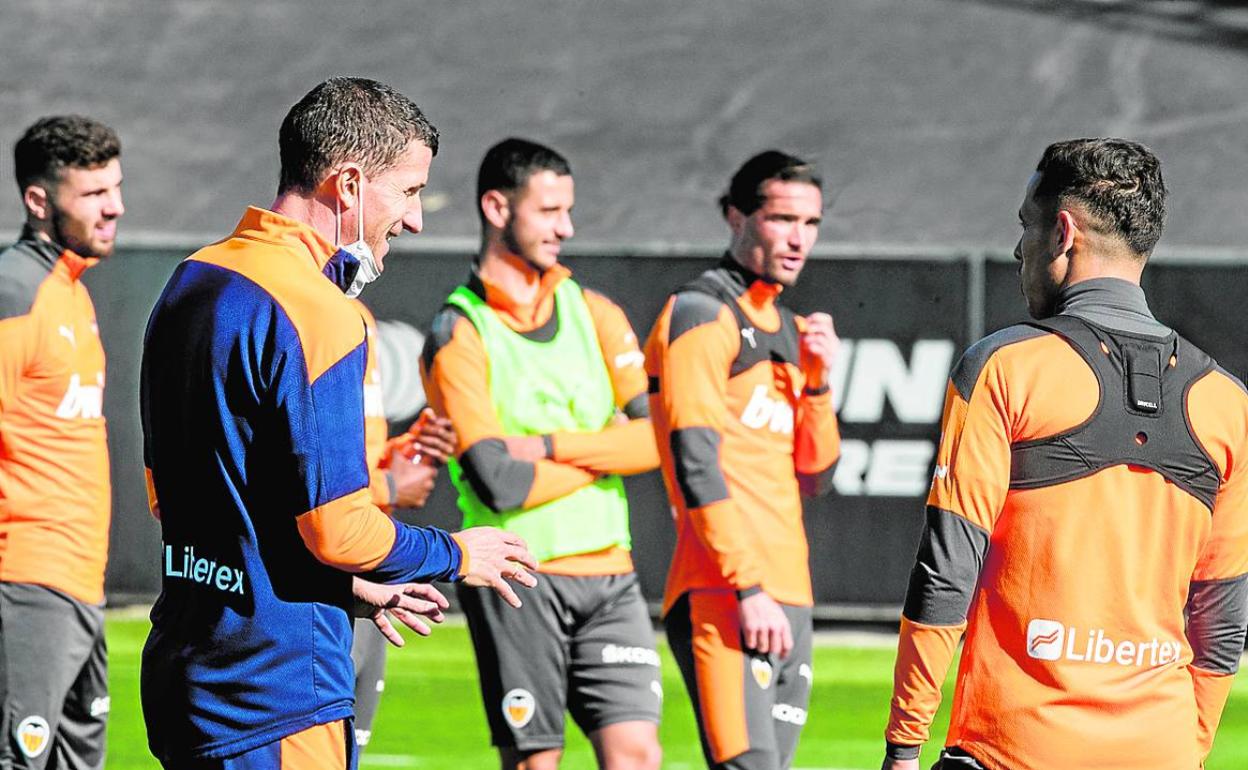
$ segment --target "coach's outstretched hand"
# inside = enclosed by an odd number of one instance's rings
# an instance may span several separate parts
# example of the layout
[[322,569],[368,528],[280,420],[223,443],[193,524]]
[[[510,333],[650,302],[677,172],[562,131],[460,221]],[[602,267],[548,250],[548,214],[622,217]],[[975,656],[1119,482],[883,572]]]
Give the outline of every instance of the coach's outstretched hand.
[[443,594],[431,585],[414,583],[388,585],[374,583],[354,576],[353,581],[353,593],[356,600],[355,616],[370,618],[379,630],[392,645],[402,647],[405,641],[390,621],[388,613],[421,636],[428,636],[432,631],[422,618],[440,624],[444,618],[443,612],[449,605]]
[[476,527],[455,533],[454,537],[459,543],[464,552],[463,557],[468,564],[464,580],[467,585],[479,587],[491,587],[510,605],[517,608],[523,603],[507,581],[512,580],[521,585],[532,588],[538,582],[527,570],[537,570],[536,558],[530,553],[524,540],[516,534],[490,527]]

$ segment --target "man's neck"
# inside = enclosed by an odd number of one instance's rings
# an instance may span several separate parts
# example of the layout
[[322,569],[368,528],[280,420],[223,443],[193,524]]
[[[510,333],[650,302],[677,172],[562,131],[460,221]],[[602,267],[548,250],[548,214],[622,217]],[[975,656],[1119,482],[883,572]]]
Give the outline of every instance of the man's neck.
[[487,244],[478,258],[478,272],[482,279],[499,288],[518,305],[529,305],[535,302],[541,285],[542,273],[522,258],[512,253],[500,244]]
[[279,194],[269,209],[273,212],[309,226],[324,238],[332,243],[337,243],[334,209],[314,197],[288,192]]
[[34,220],[28,219],[25,224],[25,232],[31,235],[37,240],[52,244],[59,245],[50,230],[50,224],[39,220]]

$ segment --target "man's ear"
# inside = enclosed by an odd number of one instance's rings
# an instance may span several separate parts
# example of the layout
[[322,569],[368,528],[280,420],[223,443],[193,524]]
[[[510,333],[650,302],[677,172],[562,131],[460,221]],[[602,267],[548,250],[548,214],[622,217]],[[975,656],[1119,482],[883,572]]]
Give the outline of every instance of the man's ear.
[[22,199],[29,216],[39,221],[48,221],[51,217],[51,197],[50,192],[45,186],[38,184],[29,184],[23,191]]
[[324,183],[328,188],[327,192],[331,198],[336,198],[345,212],[359,206],[363,173],[359,164],[352,162],[347,162],[340,166],[326,178]]
[[729,204],[727,208],[725,217],[734,236],[739,235],[745,225],[748,216],[735,206]]
[[484,218],[492,227],[501,230],[506,227],[511,217],[511,202],[507,195],[500,190],[492,189],[483,193],[479,203]]
[[1075,242],[1078,226],[1071,212],[1065,209],[1059,209],[1056,216],[1055,231],[1055,247],[1054,254],[1059,255],[1068,253]]

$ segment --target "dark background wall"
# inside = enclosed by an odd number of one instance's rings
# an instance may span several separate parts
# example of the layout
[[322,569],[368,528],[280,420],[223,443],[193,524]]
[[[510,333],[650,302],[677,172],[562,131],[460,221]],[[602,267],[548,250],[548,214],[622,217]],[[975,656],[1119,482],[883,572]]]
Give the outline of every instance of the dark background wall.
[[[894,618],[904,592],[922,520],[922,511],[948,371],[963,348],[982,333],[1023,319],[1015,265],[999,255],[951,252],[943,255],[880,254],[817,259],[808,265],[798,286],[784,295],[796,311],[830,310],[845,342],[833,382],[845,446],[831,496],[808,502],[806,513],[816,597],[825,616],[846,619]],[[109,357],[105,406],[112,448],[114,511],[108,590],[115,601],[149,597],[158,589],[159,527],[147,513],[137,406],[137,377],[142,334],[148,313],[167,276],[189,249],[124,249],[87,275]],[[398,330],[383,348],[382,364],[387,396],[397,403],[417,404],[422,396],[414,373],[420,335],[447,294],[467,276],[468,252],[398,252],[387,263],[386,275],[363,294],[383,325],[383,334]],[[1242,376],[1248,369],[1248,350],[1238,343],[1236,310],[1248,290],[1248,272],[1236,265],[1173,259],[1150,266],[1146,284],[1156,314],[1219,358],[1228,369]],[[607,292],[620,302],[640,337],[647,334],[668,292],[715,262],[714,254],[704,252],[680,256],[582,255],[567,258],[581,283]],[[629,479],[635,555],[646,596],[659,598],[674,539],[667,500],[657,472]],[[399,513],[406,521],[455,528],[459,524],[452,491],[443,473],[442,483],[424,510]],[[411,415],[395,414],[394,429],[406,427]],[[984,308],[981,320],[969,308]]]

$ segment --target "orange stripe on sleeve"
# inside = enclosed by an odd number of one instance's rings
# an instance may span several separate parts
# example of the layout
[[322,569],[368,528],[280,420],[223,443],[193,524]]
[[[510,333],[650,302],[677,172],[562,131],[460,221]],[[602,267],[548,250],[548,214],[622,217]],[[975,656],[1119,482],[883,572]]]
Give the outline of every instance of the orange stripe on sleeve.
[[807,474],[819,473],[830,467],[840,457],[840,438],[837,420],[832,404],[832,395],[830,391],[815,395],[803,395],[798,404],[794,442],[794,464],[797,472]]
[[427,368],[422,364],[422,372],[427,398],[434,411],[452,420],[458,437],[457,453],[461,454],[466,449],[484,439],[503,437],[503,429],[493,409],[489,386],[488,364],[483,342],[470,321],[461,316],[456,318],[449,340],[437,350]]
[[1207,757],[1212,748],[1214,738],[1233,684],[1234,675],[1209,672],[1193,666],[1188,666],[1192,676],[1197,708],[1198,724],[1198,743],[1202,760]]
[[630,475],[649,471],[658,467],[659,459],[653,430],[649,419],[636,419],[592,433],[560,432],[552,434],[554,453],[552,459],[559,463],[565,463],[593,473]]
[[534,464],[535,472],[533,484],[521,508],[528,509],[565,496],[592,483],[596,478],[595,474],[570,465],[548,460],[540,460]]
[[368,489],[360,489],[296,517],[299,532],[308,549],[319,561],[337,569],[349,572],[363,572],[376,568],[389,554],[395,542],[395,525],[388,516],[373,505]]
[[587,307],[593,322],[615,394],[616,406],[621,409],[638,396],[645,394],[647,389],[647,380],[644,368],[644,356],[639,346],[638,338],[621,308],[605,296],[588,289],[583,292]]
[[160,521],[160,514],[159,503],[156,492],[152,472],[150,468],[144,467],[145,478],[149,510],[156,520]]
[[1212,519],[1212,527],[1192,576],[1192,580],[1218,580],[1248,573],[1248,405],[1248,398],[1238,385],[1219,372],[1212,372],[1193,385],[1189,394],[1190,418],[1195,433],[1222,473],[1223,481],[1215,502]]
[[759,544],[748,536],[748,530],[742,523],[742,514],[737,504],[729,499],[703,507],[690,510],[689,515],[693,531],[712,553],[723,577],[737,590],[762,585],[764,577],[764,571],[757,555]]
[[911,746],[921,745],[928,740],[932,721],[941,702],[941,688],[953,659],[956,647],[966,627],[966,623],[953,626],[927,626],[913,622],[902,616],[889,722],[884,736],[889,743]]

